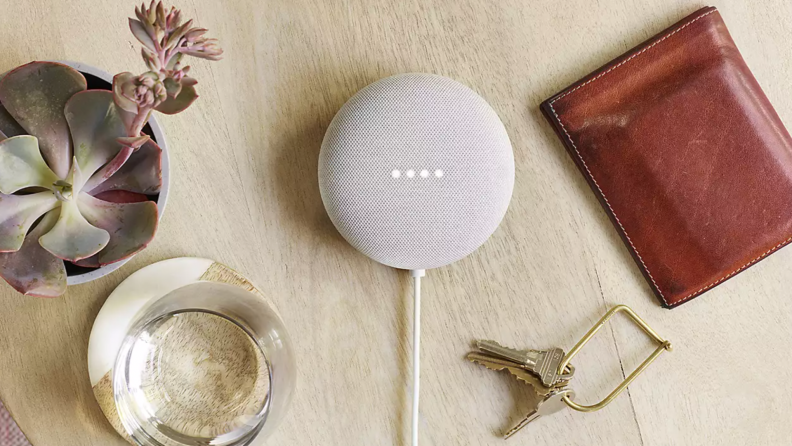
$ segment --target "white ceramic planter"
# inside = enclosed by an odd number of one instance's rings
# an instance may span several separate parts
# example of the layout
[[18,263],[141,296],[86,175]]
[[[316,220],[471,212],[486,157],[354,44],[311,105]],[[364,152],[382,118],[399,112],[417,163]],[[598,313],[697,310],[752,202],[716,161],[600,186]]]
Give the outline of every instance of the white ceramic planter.
[[[155,141],[162,150],[162,185],[157,202],[159,218],[161,219],[164,211],[167,200],[169,187],[169,165],[168,148],[166,140],[161,128],[154,116],[148,121],[153,134],[152,136]],[[68,276],[67,281],[67,285],[76,285],[92,281],[102,277],[116,270],[122,266],[134,256],[128,258],[99,268],[88,272]],[[104,80],[112,84],[113,76],[107,72],[92,66],[77,62],[67,61],[52,61],[67,65],[85,74],[88,74]]]

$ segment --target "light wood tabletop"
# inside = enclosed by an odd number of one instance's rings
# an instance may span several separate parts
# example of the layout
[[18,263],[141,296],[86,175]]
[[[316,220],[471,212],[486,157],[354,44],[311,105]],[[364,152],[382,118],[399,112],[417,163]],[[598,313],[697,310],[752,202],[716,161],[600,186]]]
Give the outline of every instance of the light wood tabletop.
[[[317,159],[324,131],[340,106],[359,89],[380,78],[402,72],[431,72],[455,78],[481,94],[502,118],[515,150],[516,182],[512,203],[501,227],[482,248],[461,262],[429,272],[424,280],[421,445],[501,445],[500,434],[524,415],[533,401],[529,391],[506,374],[489,371],[463,359],[476,338],[491,338],[516,347],[571,347],[606,310],[619,302],[630,306],[674,345],[605,410],[589,414],[567,410],[523,429],[511,443],[540,445],[782,445],[792,439],[792,356],[787,354],[792,336],[792,248],[786,248],[694,301],[670,311],[660,307],[598,202],[538,109],[540,101],[700,7],[700,1],[476,0],[445,1],[175,0],[175,5],[221,41],[226,58],[218,63],[191,60],[201,99],[182,115],[159,117],[170,144],[171,194],[155,241],[120,270],[93,283],[71,287],[62,298],[47,300],[21,296],[0,284],[0,396],[34,446],[112,446],[125,444],[104,418],[90,388],[86,360],[88,335],[103,301],[121,280],[145,265],[170,257],[195,256],[215,259],[243,273],[277,304],[295,343],[299,369],[297,392],[289,414],[267,445],[404,445],[409,441],[411,288],[410,275],[375,263],[355,251],[337,234],[323,208],[317,182]],[[144,71],[138,45],[125,24],[135,5],[132,1],[5,1],[0,19],[0,72],[32,60],[64,59],[84,62],[111,72]],[[723,0],[717,5],[741,52],[782,119],[792,126],[792,2]],[[577,400],[594,403],[617,385],[654,347],[626,318],[618,317],[575,358]]]

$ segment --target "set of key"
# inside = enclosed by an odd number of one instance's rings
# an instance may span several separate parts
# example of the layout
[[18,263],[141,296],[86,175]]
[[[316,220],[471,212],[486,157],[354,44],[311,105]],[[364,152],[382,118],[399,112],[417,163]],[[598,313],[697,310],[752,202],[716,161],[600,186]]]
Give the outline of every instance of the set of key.
[[496,371],[507,370],[519,380],[532,386],[535,392],[542,398],[534,409],[522,420],[505,434],[505,438],[509,438],[531,422],[542,416],[548,416],[560,411],[567,407],[563,397],[574,398],[574,391],[566,386],[574,375],[575,368],[570,365],[565,366],[564,370],[559,371],[559,366],[565,355],[564,351],[559,348],[553,348],[546,350],[518,350],[505,347],[494,341],[488,340],[481,340],[476,343],[478,351],[468,354],[469,360]]
[[[518,350],[505,347],[494,341],[484,340],[476,342],[477,350],[468,355],[469,360],[496,371],[507,370],[520,381],[531,385],[541,399],[527,416],[505,434],[505,438],[509,438],[521,429],[538,418],[556,413],[567,407],[583,412],[590,412],[598,410],[606,406],[615,398],[664,351],[672,351],[671,343],[659,335],[628,306],[618,305],[609,310],[579,341],[567,354],[561,348],[553,348],[546,350]],[[596,404],[584,405],[574,402],[575,392],[567,386],[574,375],[575,369],[569,362],[582,348],[604,325],[614,315],[622,311],[651,338],[657,342],[658,346],[654,352],[628,376],[605,398]]]

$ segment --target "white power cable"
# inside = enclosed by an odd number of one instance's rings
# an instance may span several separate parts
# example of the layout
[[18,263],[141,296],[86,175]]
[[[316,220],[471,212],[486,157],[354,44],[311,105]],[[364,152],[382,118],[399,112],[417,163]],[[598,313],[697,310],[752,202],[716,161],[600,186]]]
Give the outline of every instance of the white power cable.
[[411,275],[414,279],[414,311],[413,344],[413,392],[412,415],[412,446],[418,446],[419,403],[420,389],[420,335],[421,321],[420,317],[421,301],[421,277],[425,276],[425,270],[411,270]]

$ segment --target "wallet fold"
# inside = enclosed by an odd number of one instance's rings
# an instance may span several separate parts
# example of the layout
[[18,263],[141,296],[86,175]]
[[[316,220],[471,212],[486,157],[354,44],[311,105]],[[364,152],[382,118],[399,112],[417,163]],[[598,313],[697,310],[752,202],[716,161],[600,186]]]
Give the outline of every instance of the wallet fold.
[[657,297],[670,309],[707,291],[749,267],[792,241],[792,139],[742,58],[716,8],[707,7],[691,15],[543,102],[540,107],[602,204]]

